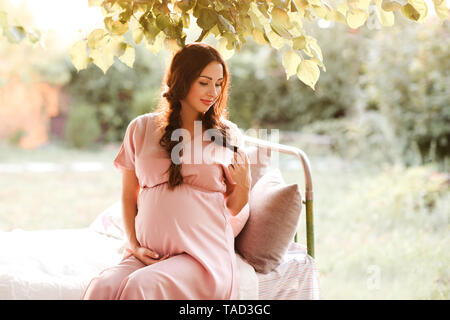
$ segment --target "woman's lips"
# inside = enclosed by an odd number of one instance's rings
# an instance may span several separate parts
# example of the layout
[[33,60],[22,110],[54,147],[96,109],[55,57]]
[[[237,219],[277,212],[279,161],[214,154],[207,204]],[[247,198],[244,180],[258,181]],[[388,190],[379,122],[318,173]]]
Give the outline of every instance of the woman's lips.
[[213,101],[211,100],[205,100],[201,99],[202,102],[206,105],[211,105]]

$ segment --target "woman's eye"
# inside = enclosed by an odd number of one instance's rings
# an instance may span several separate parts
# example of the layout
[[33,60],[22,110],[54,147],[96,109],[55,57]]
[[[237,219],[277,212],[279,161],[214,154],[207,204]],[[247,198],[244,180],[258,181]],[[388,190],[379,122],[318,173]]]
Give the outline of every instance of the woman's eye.
[[[206,83],[200,82],[200,84],[206,86],[204,85],[208,85],[208,83]],[[216,86],[220,87],[223,85],[221,84],[216,84]]]

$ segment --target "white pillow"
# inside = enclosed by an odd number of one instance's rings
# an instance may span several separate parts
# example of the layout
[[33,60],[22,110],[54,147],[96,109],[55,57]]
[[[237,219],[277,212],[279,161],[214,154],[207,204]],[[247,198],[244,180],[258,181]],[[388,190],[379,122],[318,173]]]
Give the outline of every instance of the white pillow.
[[89,228],[101,234],[107,235],[118,239],[123,240],[125,235],[123,223],[122,210],[122,204],[120,199],[98,215],[96,219],[92,222]]

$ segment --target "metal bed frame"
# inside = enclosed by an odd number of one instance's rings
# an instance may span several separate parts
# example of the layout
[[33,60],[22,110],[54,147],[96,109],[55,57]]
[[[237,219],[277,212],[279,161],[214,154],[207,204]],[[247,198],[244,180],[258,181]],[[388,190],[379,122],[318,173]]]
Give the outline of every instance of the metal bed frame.
[[[305,181],[305,200],[302,201],[306,208],[306,233],[307,251],[310,256],[314,258],[315,257],[314,250],[314,235],[313,212],[313,192],[311,174],[311,168],[309,160],[304,151],[298,148],[252,137],[244,135],[244,141],[247,143],[266,148],[275,151],[287,154],[293,155],[300,160],[304,171]],[[298,236],[296,231],[294,241],[298,243]]]

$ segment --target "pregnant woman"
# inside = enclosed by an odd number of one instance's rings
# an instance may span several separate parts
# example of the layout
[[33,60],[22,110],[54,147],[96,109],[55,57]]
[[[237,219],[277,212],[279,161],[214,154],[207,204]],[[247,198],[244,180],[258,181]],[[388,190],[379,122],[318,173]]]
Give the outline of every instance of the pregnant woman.
[[239,282],[234,245],[233,231],[230,224],[229,215],[236,215],[247,206],[251,182],[248,157],[240,148],[243,143],[242,136],[236,125],[227,119],[227,96],[229,77],[228,69],[219,52],[211,46],[201,43],[190,43],[174,55],[163,82],[164,91],[157,111],[138,116],[129,123],[121,148],[114,162],[115,167],[122,171],[122,205],[124,224],[128,242],[127,252],[119,264],[104,270],[90,282],[83,295],[84,299],[239,299]]

